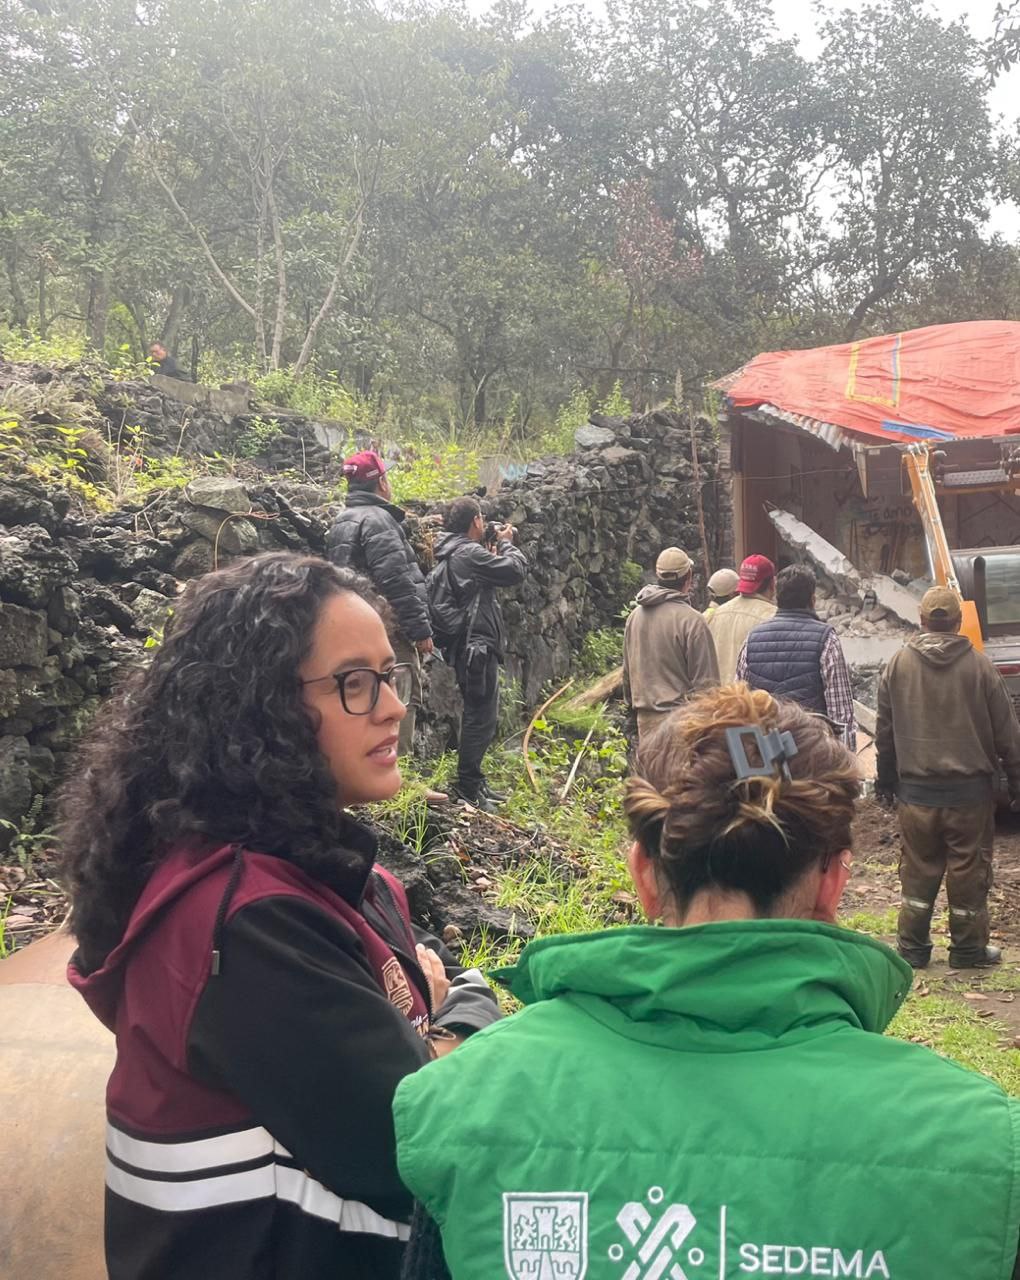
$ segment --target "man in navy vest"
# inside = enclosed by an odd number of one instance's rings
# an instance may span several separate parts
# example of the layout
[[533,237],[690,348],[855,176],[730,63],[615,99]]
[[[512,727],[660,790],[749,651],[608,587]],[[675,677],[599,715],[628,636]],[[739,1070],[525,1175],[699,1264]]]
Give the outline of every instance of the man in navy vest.
[[856,750],[856,726],[849,670],[836,632],[830,625],[821,621],[814,612],[815,578],[811,570],[795,563],[782,570],[776,578],[777,611],[774,617],[751,630],[737,663],[737,679],[746,681],[752,688],[762,688],[774,696],[790,699],[828,718],[845,744],[852,750]]

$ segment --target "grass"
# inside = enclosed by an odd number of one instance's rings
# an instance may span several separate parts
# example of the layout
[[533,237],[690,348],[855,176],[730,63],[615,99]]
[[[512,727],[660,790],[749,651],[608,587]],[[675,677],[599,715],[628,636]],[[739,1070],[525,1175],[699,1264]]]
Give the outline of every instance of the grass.
[[1020,1056],[1011,1048],[1012,1040],[1008,1039],[1004,1048],[1003,1040],[1009,1032],[992,1018],[986,1018],[950,996],[936,993],[921,995],[913,991],[890,1026],[888,1034],[927,1046],[969,1068],[992,1078],[1008,1093],[1020,1097]]
[[876,913],[860,911],[840,919],[839,923],[844,927],[856,931],[870,934],[881,937],[887,937],[896,932],[898,910],[894,905],[881,913]]

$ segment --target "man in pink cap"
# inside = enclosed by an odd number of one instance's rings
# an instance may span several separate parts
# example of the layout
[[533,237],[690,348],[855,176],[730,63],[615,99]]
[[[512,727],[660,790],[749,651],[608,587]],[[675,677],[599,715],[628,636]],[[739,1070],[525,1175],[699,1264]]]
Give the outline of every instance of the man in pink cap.
[[747,557],[740,566],[738,574],[737,595],[727,603],[719,607],[707,621],[717,653],[721,682],[725,684],[735,681],[739,656],[751,631],[761,623],[770,620],[777,612],[774,601],[776,568],[772,561],[763,555],[756,554]]
[[[411,664],[416,674],[414,697],[400,726],[400,751],[411,751],[416,717],[416,704],[420,704],[420,656],[432,653],[434,647],[425,580],[405,531],[405,512],[393,503],[386,463],[375,450],[362,450],[345,459],[343,470],[348,486],[347,503],[327,535],[327,556],[334,564],[365,574],[393,609],[400,633],[393,637],[396,662]],[[440,793],[431,793],[434,803],[446,798]]]

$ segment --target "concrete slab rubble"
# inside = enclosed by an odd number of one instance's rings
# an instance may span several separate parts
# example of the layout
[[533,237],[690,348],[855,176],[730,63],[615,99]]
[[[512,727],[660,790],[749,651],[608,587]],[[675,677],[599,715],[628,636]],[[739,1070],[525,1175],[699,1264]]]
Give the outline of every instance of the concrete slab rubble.
[[911,626],[918,626],[918,600],[915,595],[886,575],[861,573],[843,553],[791,513],[777,508],[769,510],[768,515],[783,541],[793,549],[805,555],[843,593],[859,602],[862,607],[880,606]]

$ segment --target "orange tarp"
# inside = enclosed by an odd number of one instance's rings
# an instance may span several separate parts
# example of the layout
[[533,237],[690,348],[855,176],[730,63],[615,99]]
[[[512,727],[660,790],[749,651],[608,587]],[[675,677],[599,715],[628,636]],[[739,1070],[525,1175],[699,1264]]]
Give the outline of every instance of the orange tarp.
[[769,406],[889,442],[1000,437],[1020,432],[1020,322],[979,321],[935,326],[830,347],[763,353],[720,384],[735,407]]

